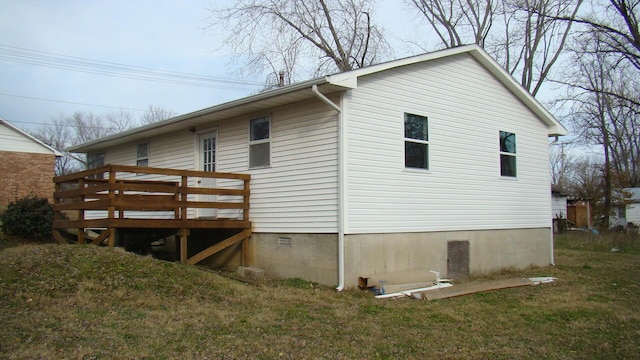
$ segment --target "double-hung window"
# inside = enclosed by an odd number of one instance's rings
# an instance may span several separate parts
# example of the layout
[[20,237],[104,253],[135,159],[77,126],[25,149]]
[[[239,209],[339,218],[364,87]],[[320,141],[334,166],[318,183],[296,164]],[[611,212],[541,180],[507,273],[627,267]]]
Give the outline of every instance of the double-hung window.
[[517,177],[516,156],[516,134],[504,131],[500,131],[500,162],[501,176],[508,177]]
[[270,136],[271,120],[270,116],[265,116],[260,118],[250,119],[250,126],[249,149],[249,167],[252,168],[266,167],[270,165]]
[[[87,169],[94,169],[100,167],[104,165],[105,157],[105,153],[94,153],[92,154],[88,154],[87,157]],[[104,173],[102,173],[91,176],[92,178],[103,179],[104,177]]]
[[88,154],[87,157],[87,169],[92,169],[100,167],[104,165],[105,155],[104,153],[95,153],[93,154]]
[[136,166],[146,167],[149,166],[149,143],[144,143],[142,144],[138,144],[136,148],[137,148],[136,155]]
[[410,168],[429,169],[429,152],[428,123],[427,117],[418,115],[405,113],[404,117],[404,132],[405,154],[405,167]]

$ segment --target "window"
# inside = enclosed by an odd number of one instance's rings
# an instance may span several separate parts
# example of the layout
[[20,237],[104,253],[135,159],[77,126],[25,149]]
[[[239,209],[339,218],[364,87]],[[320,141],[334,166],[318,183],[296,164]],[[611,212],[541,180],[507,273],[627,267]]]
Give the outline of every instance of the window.
[[138,144],[137,147],[136,162],[136,166],[146,167],[149,166],[149,143],[145,143],[141,144]]
[[104,153],[97,153],[93,154],[88,154],[87,157],[87,167],[88,169],[92,169],[100,167],[104,165],[105,155]]
[[510,177],[516,177],[516,135],[513,133],[502,131],[500,131],[500,156],[501,176]]
[[[104,153],[95,153],[93,154],[88,154],[87,157],[87,169],[92,169],[100,167],[104,165],[105,155]],[[98,179],[103,179],[104,177],[104,173],[94,175],[90,177]]]
[[410,168],[415,168],[428,169],[428,160],[429,156],[428,147],[428,121],[427,117],[405,113],[404,126],[405,154],[405,167]]
[[270,117],[267,116],[262,117],[250,120],[249,158],[249,168],[265,167],[270,165]]

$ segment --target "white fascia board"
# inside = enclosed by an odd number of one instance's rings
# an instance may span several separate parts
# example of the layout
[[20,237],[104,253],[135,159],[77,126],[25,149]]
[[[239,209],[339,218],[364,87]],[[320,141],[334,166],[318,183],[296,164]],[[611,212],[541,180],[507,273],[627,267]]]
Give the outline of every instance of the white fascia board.
[[176,124],[186,120],[222,111],[279,96],[284,96],[304,90],[309,89],[314,85],[328,84],[327,77],[322,77],[298,83],[253,95],[224,103],[178,116],[165,120],[136,128],[112,135],[97,139],[65,149],[70,152],[84,152],[88,149],[98,145],[104,145],[115,140],[123,138],[130,137],[156,129]]
[[517,97],[535,114],[546,124],[549,136],[563,136],[568,134],[567,129],[558,121],[521,85],[500,65],[478,45],[472,44],[446,49],[425,54],[391,61],[362,68],[351,71],[328,76],[327,79],[331,84],[344,84],[344,86],[355,88],[357,87],[357,78],[390,69],[443,58],[460,54],[468,53],[490,72],[510,91]]

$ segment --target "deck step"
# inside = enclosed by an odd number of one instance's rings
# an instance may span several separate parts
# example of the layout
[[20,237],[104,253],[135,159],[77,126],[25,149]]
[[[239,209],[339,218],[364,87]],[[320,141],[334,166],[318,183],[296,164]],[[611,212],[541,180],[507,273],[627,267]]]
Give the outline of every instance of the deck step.
[[243,277],[247,277],[255,279],[262,279],[265,277],[264,270],[260,268],[239,266],[237,271],[239,275]]

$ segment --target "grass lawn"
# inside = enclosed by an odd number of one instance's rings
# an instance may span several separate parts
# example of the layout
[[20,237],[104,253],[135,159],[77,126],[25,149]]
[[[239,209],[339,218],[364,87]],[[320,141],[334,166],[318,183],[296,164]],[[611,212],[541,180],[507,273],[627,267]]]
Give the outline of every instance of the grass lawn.
[[573,245],[584,238],[558,240],[563,247],[556,250],[556,266],[493,274],[490,278],[553,276],[559,279],[554,283],[495,291],[429,302],[412,299],[388,300],[375,299],[371,293],[356,290],[340,292],[296,279],[273,281],[252,285],[229,279],[212,272],[138,256],[115,249],[92,246],[30,245],[11,246],[0,240],[0,358],[91,358],[270,359],[276,358],[313,359],[468,358],[472,359],[529,358],[637,358],[640,352],[640,255],[632,241],[617,254]]

